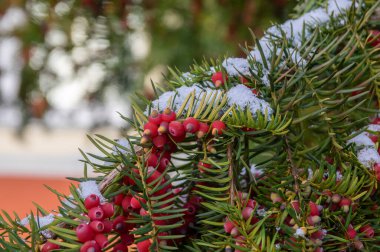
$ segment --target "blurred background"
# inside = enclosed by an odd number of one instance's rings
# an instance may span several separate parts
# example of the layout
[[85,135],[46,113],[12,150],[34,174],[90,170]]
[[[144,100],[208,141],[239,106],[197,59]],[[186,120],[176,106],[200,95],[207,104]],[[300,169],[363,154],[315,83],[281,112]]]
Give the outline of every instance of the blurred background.
[[68,182],[65,177],[83,175],[78,147],[88,152],[97,152],[86,138],[86,134],[100,133],[110,138],[119,138],[126,129],[126,125],[117,112],[129,117],[130,111],[130,97],[138,91],[152,100],[151,80],[163,84],[168,65],[187,72],[189,65],[206,59],[228,56],[243,56],[239,47],[252,44],[249,28],[258,36],[274,22],[281,22],[286,19],[295,1],[279,0],[164,0],[61,0],[0,0],[0,209],[13,210],[21,214],[32,209],[32,200],[51,210],[59,203],[42,184],[46,184],[63,192],[68,192]]

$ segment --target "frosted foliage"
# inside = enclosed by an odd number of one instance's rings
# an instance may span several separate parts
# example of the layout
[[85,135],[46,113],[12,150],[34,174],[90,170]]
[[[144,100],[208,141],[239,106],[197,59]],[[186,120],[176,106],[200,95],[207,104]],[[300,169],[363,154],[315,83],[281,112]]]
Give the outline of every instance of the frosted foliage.
[[229,76],[238,76],[242,75],[247,76],[251,75],[249,70],[250,68],[250,66],[247,59],[243,58],[229,58],[225,60],[224,60],[222,64]]
[[[264,67],[263,61],[266,59],[268,67],[267,70],[271,69],[271,65],[267,60],[271,58],[273,53],[274,54],[278,55],[279,49],[274,52],[273,46],[274,44],[270,40],[277,38],[282,38],[283,34],[290,43],[290,50],[289,48],[290,59],[296,64],[303,66],[305,65],[305,61],[296,49],[302,46],[301,42],[302,34],[305,27],[305,37],[309,38],[313,29],[320,26],[326,25],[329,21],[331,17],[336,18],[350,8],[353,2],[349,0],[330,0],[327,5],[327,8],[318,8],[303,15],[296,19],[286,21],[281,25],[276,25],[271,27],[266,31],[264,36],[259,41],[262,48],[264,59],[262,56],[257,46],[251,51],[248,57],[253,59]],[[264,71],[263,73],[262,82],[269,87],[268,71]],[[343,25],[346,21],[342,20],[341,24]],[[283,66],[284,62],[280,62],[280,66]]]
[[376,149],[374,148],[363,148],[357,153],[357,157],[360,163],[362,163],[365,167],[370,168],[376,163],[380,163],[380,156]]
[[242,109],[249,109],[253,113],[251,114],[256,114],[258,110],[259,111],[263,114],[267,111],[268,115],[272,115],[273,111],[270,106],[267,102],[259,98],[254,94],[253,94],[251,89],[242,84],[239,84],[232,88],[227,92],[228,102],[228,104],[231,108],[231,106],[235,105],[241,108]]
[[347,141],[347,144],[354,143],[358,146],[370,146],[374,147],[375,145],[371,139],[369,138],[367,133],[365,132],[363,132],[358,135]]
[[101,193],[97,184],[96,181],[84,181],[86,182],[81,182],[79,186],[79,191],[81,198],[85,199],[87,197],[92,194],[93,194],[97,195],[100,199],[101,202],[105,202],[106,200]]
[[[169,91],[164,93],[156,100],[152,101],[152,108],[162,112],[168,106],[174,109],[173,110],[177,112],[184,102],[189,94],[194,93],[195,100],[195,104],[193,108],[195,111],[200,104],[199,102],[204,95],[218,96],[222,92],[218,90],[213,90],[209,88],[202,88],[197,84],[189,87],[187,86],[183,86],[179,88],[174,91]],[[189,105],[188,103],[185,108],[188,109]],[[146,110],[144,114],[148,114],[148,110]]]

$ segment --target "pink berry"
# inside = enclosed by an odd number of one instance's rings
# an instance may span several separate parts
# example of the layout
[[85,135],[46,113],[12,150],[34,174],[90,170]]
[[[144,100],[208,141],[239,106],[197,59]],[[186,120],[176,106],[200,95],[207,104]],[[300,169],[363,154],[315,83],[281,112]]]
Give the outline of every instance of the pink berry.
[[153,138],[153,142],[154,146],[158,148],[159,149],[163,149],[168,141],[168,139],[166,135],[159,135]]
[[144,135],[148,136],[152,138],[153,138],[158,135],[158,128],[156,124],[149,122],[147,122],[144,126]]
[[248,220],[252,215],[254,211],[254,209],[250,207],[245,207],[242,211],[242,217],[246,220]]
[[160,123],[160,125],[158,129],[159,134],[163,134],[168,133],[169,123],[169,122],[164,121]]
[[154,124],[158,126],[162,121],[161,115],[157,110],[153,110],[148,118],[149,122]]
[[131,207],[135,209],[140,209],[141,207],[141,203],[145,203],[146,201],[140,197],[136,196],[134,196],[133,198],[132,196],[131,203]]
[[148,212],[143,208],[141,208],[140,211],[140,215],[143,216],[148,215]]
[[122,203],[122,207],[125,212],[128,212],[132,210],[131,203],[131,201],[132,197],[128,195],[126,195],[123,200]]
[[235,226],[233,222],[227,219],[226,220],[224,224],[224,229],[226,233],[231,233],[231,231]]
[[171,136],[175,137],[179,137],[185,135],[186,133],[184,125],[181,122],[177,121],[173,121],[169,123],[169,132]]
[[344,212],[348,212],[351,204],[351,200],[346,198],[342,198],[339,204],[339,205],[343,211]]
[[113,245],[113,250],[111,251],[116,252],[128,252],[128,247],[127,245],[122,243],[120,243],[116,244],[114,247]]
[[234,227],[232,228],[230,233],[232,237],[236,237],[240,235],[240,233],[237,227]]
[[160,160],[160,161],[158,169],[159,172],[163,172],[165,171],[167,166],[170,164],[170,159],[169,159],[166,157],[162,157]]
[[211,169],[212,167],[212,165],[201,161],[199,162],[198,163],[198,170],[202,173],[204,173],[205,172],[204,168]]
[[166,122],[170,122],[175,120],[176,118],[176,113],[169,108],[166,108],[163,112],[161,116],[162,120]]
[[91,227],[89,225],[82,223],[76,229],[76,234],[79,241],[83,243],[89,241],[93,239],[95,235],[95,233]]
[[87,197],[86,198],[84,202],[85,208],[89,210],[89,209],[99,206],[100,202],[100,200],[98,196],[94,194],[92,194]]
[[373,228],[368,224],[364,226],[362,226],[359,230],[360,232],[364,234],[367,238],[373,238],[375,234],[375,232]]
[[128,230],[128,226],[126,222],[126,217],[122,216],[117,216],[113,221],[113,228],[116,232],[120,233],[127,232]]
[[89,210],[88,215],[91,221],[92,220],[103,220],[105,216],[104,217],[104,212],[101,207],[94,207]]
[[254,209],[256,207],[257,203],[255,200],[249,199],[248,198],[247,205],[246,206]]
[[193,133],[197,132],[199,130],[200,124],[198,120],[192,117],[188,117],[190,118],[185,119],[183,123],[183,125],[185,128],[186,132]]
[[204,123],[200,122],[199,125],[199,129],[196,133],[197,138],[201,138],[207,134],[209,130],[210,127],[209,126],[207,123]]
[[53,250],[60,249],[60,246],[56,244],[52,243],[48,241],[43,245],[43,246],[41,250],[41,252],[49,252]]
[[216,72],[212,75],[211,79],[214,84],[217,88],[225,84],[225,80],[229,79],[228,78],[226,75],[224,79],[223,77],[223,73],[221,72]]
[[310,212],[310,216],[317,216],[319,215],[319,211],[318,206],[317,204],[311,201],[309,203]]
[[134,236],[133,234],[125,233],[123,234],[120,235],[120,236],[122,243],[128,245],[132,245],[134,242]]
[[357,233],[354,228],[350,225],[349,225],[347,229],[347,238],[351,240],[355,238],[357,235]]
[[149,240],[146,240],[142,241],[138,243],[137,244],[137,251],[140,252],[148,252],[150,251],[151,241]]
[[103,210],[104,214],[104,218],[109,218],[113,216],[114,214],[114,205],[111,203],[105,203],[101,205],[101,209]]
[[81,252],[101,252],[101,248],[100,247],[95,240],[91,240],[86,242],[81,246],[80,251]]
[[378,118],[373,119],[372,124],[380,124],[380,117],[376,117]]
[[378,136],[376,135],[371,135],[370,138],[372,141],[372,142],[377,143],[378,141]]
[[97,233],[100,233],[104,231],[104,223],[101,221],[96,220],[89,223],[89,224],[92,229]]
[[113,200],[115,205],[121,206],[123,198],[124,198],[124,194],[123,193],[119,193],[121,194],[116,195]]
[[101,248],[103,249],[104,248],[108,245],[108,241],[107,237],[103,234],[96,234],[95,239],[95,240],[100,247]]
[[300,211],[300,204],[298,200],[293,200],[292,202],[291,200],[291,205],[293,209],[294,209],[296,213],[299,213]]
[[374,47],[378,47],[380,44],[380,39],[379,34],[380,36],[380,31],[376,30],[372,30],[371,29],[370,34],[371,37],[369,41],[370,45]]
[[226,125],[221,121],[217,120],[215,121],[211,124],[212,134],[212,135],[216,136],[217,135],[222,135],[224,130],[226,129]]
[[110,233],[112,231],[113,223],[111,220],[103,220],[104,230],[103,228],[103,233]]
[[151,166],[156,167],[158,163],[158,157],[155,153],[151,152],[148,156],[147,160],[146,161],[147,166]]

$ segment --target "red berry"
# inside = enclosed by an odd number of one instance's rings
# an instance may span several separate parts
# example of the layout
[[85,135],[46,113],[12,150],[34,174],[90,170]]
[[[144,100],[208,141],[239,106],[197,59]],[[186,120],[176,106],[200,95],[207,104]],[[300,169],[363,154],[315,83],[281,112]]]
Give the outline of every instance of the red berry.
[[100,202],[100,200],[98,196],[94,194],[92,194],[87,197],[86,198],[84,202],[85,208],[89,210],[89,209],[99,206]]
[[246,77],[240,76],[239,79],[242,84],[245,84],[251,82],[245,78]]
[[95,233],[91,227],[89,225],[82,223],[76,229],[76,234],[79,241],[83,243],[89,241],[93,239],[95,235]]
[[254,211],[254,209],[250,207],[245,207],[242,211],[242,215],[243,219],[248,220],[252,215]]
[[200,124],[198,120],[192,117],[188,117],[190,118],[185,119],[183,123],[183,124],[185,128],[186,132],[193,133],[197,132],[199,130]]
[[123,200],[122,203],[122,207],[125,212],[128,212],[132,210],[131,203],[131,201],[132,197],[128,195],[126,195]]
[[103,249],[104,248],[108,245],[108,241],[107,237],[103,234],[96,234],[95,239],[95,240],[100,247],[101,248]]
[[168,141],[168,139],[166,135],[159,135],[153,138],[153,142],[154,146],[158,148],[159,149],[163,149]]
[[254,209],[256,207],[257,203],[255,200],[249,199],[246,206],[249,207],[253,208]]
[[146,240],[142,241],[138,243],[137,244],[137,251],[140,252],[148,252],[150,251],[151,241],[149,240]]
[[186,134],[182,134],[184,135],[177,136],[173,136],[171,137],[174,142],[176,143],[183,142],[185,140],[186,136]]
[[184,125],[181,122],[177,121],[173,121],[169,123],[169,131],[170,135],[175,136],[173,137],[178,137],[182,136],[186,134]]
[[43,245],[43,246],[41,250],[41,252],[49,252],[53,250],[60,249],[60,246],[56,244],[52,243],[48,241]]
[[380,117],[376,117],[378,118],[373,119],[372,124],[380,124]]
[[149,122],[154,124],[158,126],[162,121],[161,115],[157,110],[153,110],[148,118]]
[[113,216],[114,214],[114,205],[111,203],[105,203],[101,205],[101,209],[103,210],[104,214],[104,218],[109,218]]
[[96,220],[89,223],[90,226],[95,232],[100,233],[104,231],[104,223],[101,221]]
[[134,236],[133,234],[125,233],[126,234],[121,234],[120,237],[123,244],[128,245],[132,245],[134,242]]
[[331,197],[333,203],[339,203],[341,201],[342,197],[338,194],[336,194],[332,195],[332,199]]
[[237,227],[234,227],[232,228],[230,233],[232,237],[236,237],[240,235],[240,232]]
[[131,207],[135,209],[139,209],[141,208],[141,204],[145,204],[146,202],[143,198],[136,196],[134,196],[131,200]]
[[347,229],[347,238],[351,240],[355,238],[357,236],[357,232],[355,230],[352,226],[353,225],[349,225]]
[[300,212],[300,204],[298,200],[293,200],[292,202],[291,200],[291,205],[297,214],[298,213]]
[[146,181],[148,183],[150,183],[157,180],[162,174],[158,171],[154,169],[151,167],[149,167],[147,172],[147,176]]
[[226,220],[224,224],[224,229],[226,233],[231,233],[231,231],[235,226],[233,222],[227,219]]
[[143,216],[147,215],[149,213],[143,208],[141,208],[140,211],[140,215]]
[[127,245],[122,243],[120,243],[116,244],[114,247],[113,245],[113,250],[111,251],[116,252],[128,252],[128,247]]
[[199,129],[196,133],[197,138],[201,138],[208,133],[210,127],[209,126],[207,123],[204,123],[200,122],[199,125]]
[[166,168],[170,163],[170,159],[169,159],[166,157],[162,157],[160,160],[159,166],[158,169],[159,172],[164,172]]
[[158,135],[158,128],[156,124],[149,122],[147,122],[144,126],[144,135],[148,136],[152,138],[153,138]]
[[371,30],[370,33],[370,37],[371,37],[369,41],[370,45],[374,47],[378,47],[380,44],[380,31],[375,30]]
[[105,216],[104,217],[104,212],[101,207],[94,207],[89,210],[88,215],[90,219],[90,220],[94,221],[92,220],[103,220]]
[[375,234],[374,229],[368,224],[364,226],[362,226],[359,230],[360,232],[364,234],[367,238],[373,238]]
[[309,203],[310,212],[310,216],[317,216],[319,215],[319,211],[318,206],[317,204],[311,201]]
[[110,233],[112,230],[113,226],[113,222],[110,220],[103,220],[104,230],[103,228],[103,233]]
[[314,252],[324,252],[324,249],[322,247],[319,247],[315,248]]
[[348,212],[349,210],[349,208],[351,204],[351,200],[346,198],[342,198],[339,204],[339,205],[343,211],[344,212]]
[[165,121],[161,122],[159,127],[158,130],[159,134],[163,134],[168,133],[168,131],[169,123]]
[[185,204],[183,208],[188,210],[184,211],[185,215],[195,215],[196,213],[196,206],[193,204],[189,202]]
[[223,73],[221,72],[216,72],[212,75],[211,79],[213,83],[214,83],[217,88],[225,84],[225,81],[229,79],[228,78],[226,75],[224,79],[223,77]]
[[113,221],[113,228],[116,232],[120,233],[124,233],[129,231],[129,228],[132,226],[127,223],[126,224],[127,218],[124,216],[117,216]]
[[316,231],[311,234],[311,238],[313,239],[317,239],[322,240],[325,236],[326,234],[327,233],[321,230],[318,230]]
[[90,240],[92,241],[88,241],[83,244],[80,249],[80,252],[101,252],[101,248],[100,247],[95,240]]
[[147,165],[147,166],[151,166],[156,167],[158,163],[158,158],[156,154],[152,152],[151,152],[148,157],[146,161]]
[[371,142],[377,143],[378,141],[378,136],[376,135],[371,135],[369,138],[373,141]]
[[176,118],[176,113],[169,108],[166,108],[163,112],[161,116],[162,120],[166,122],[170,122],[175,120]]
[[258,95],[258,91],[255,89],[250,90],[253,91],[251,92],[257,96]]
[[225,130],[226,126],[222,121],[217,120],[215,121],[211,124],[212,134],[212,135],[216,136],[217,135],[222,135],[224,130]]
[[124,194],[122,193],[119,194],[114,197],[114,204],[120,206],[121,206],[123,198],[124,198]]
[[204,168],[210,169],[211,167],[212,169],[212,165],[207,163],[205,163],[201,161],[199,162],[198,163],[198,170],[202,173],[206,172],[205,171]]

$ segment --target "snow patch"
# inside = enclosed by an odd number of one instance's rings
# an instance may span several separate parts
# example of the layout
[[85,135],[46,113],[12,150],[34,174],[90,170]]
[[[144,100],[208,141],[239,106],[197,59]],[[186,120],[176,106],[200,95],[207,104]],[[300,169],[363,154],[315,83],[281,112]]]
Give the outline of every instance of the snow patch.
[[357,157],[360,163],[361,163],[366,167],[370,169],[371,168],[372,168],[375,163],[380,163],[380,156],[376,149],[374,148],[364,148],[357,152]]
[[84,181],[86,182],[81,182],[78,189],[79,189],[78,191],[81,197],[82,198],[84,199],[88,197],[89,195],[94,194],[98,196],[101,202],[105,202],[106,200],[103,195],[102,195],[96,182],[97,181]]

